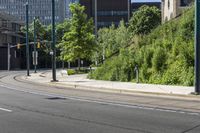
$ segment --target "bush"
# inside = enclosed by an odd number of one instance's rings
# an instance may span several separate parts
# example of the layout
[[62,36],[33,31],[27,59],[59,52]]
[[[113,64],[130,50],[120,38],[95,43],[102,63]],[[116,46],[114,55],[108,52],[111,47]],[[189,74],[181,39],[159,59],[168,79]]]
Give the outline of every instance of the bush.
[[133,36],[133,41],[132,45],[126,48],[119,47],[120,51],[119,55],[112,56],[112,58],[108,60],[95,71],[90,74],[90,78],[100,79],[101,80],[124,81],[135,81],[135,76],[134,69],[135,65],[138,65],[140,73],[139,74],[140,81],[144,83],[165,84],[179,85],[192,86],[194,79],[194,7],[188,10],[182,16],[176,19],[159,26],[154,30],[150,34],[141,36]]
[[73,69],[67,69],[68,75],[72,75],[76,74],[76,71]]

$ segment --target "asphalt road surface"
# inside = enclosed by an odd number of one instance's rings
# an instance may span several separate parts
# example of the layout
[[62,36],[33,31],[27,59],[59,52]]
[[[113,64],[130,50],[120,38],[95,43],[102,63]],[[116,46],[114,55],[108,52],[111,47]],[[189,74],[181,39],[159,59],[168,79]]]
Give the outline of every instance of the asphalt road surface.
[[[34,91],[34,88],[42,87],[41,85],[20,83],[14,79],[12,75],[20,74],[24,72],[0,72],[0,133],[200,133],[200,115],[195,113],[186,113],[182,111],[165,110],[152,108],[146,108],[135,104],[134,106],[120,103],[106,102],[96,100],[95,96],[109,97],[109,95],[119,96],[116,94],[109,94],[91,92],[95,94],[90,100],[77,97],[62,97],[55,94],[50,94],[38,91]],[[77,91],[72,93],[75,94],[83,93]],[[69,95],[73,92],[68,91]],[[52,89],[49,86],[48,89]]]

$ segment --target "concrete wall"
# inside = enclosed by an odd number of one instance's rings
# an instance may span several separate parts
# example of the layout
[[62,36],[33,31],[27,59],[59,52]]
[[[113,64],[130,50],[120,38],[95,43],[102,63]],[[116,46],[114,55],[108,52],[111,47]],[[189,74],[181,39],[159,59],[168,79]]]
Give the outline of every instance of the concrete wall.
[[[175,18],[181,14],[184,9],[190,6],[193,2],[193,0],[162,0],[161,8],[162,10],[162,22],[165,22],[170,20],[171,19]],[[183,6],[182,3],[185,3]]]

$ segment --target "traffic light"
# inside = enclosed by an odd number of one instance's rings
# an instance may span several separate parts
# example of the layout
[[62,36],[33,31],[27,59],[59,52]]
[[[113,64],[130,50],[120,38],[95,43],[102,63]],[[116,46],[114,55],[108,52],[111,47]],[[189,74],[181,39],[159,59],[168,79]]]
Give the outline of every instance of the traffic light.
[[38,41],[37,48],[41,48],[41,43],[39,42]]
[[17,49],[20,49],[21,46],[22,45],[18,43],[17,45]]

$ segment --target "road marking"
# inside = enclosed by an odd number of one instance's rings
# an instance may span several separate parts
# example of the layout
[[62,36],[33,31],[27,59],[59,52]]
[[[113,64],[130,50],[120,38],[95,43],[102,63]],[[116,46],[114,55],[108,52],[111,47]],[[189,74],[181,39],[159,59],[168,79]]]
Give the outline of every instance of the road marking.
[[8,109],[2,108],[0,108],[0,110],[7,112],[11,112],[13,111]]
[[82,97],[66,96],[59,95],[55,94],[52,94],[41,91],[33,91],[21,89],[20,90],[15,88],[9,87],[4,85],[0,85],[0,86],[8,89],[30,94],[42,96],[54,97],[58,97],[67,99],[77,101],[92,103],[102,104],[107,105],[115,106],[129,108],[137,109],[150,110],[158,111],[162,112],[175,113],[191,115],[196,116],[200,116],[200,113],[187,111],[172,109],[163,108],[155,107],[150,107],[141,105],[137,105],[129,104],[121,102],[117,103],[118,102],[108,101],[96,100]]

